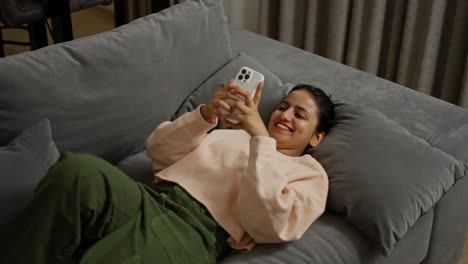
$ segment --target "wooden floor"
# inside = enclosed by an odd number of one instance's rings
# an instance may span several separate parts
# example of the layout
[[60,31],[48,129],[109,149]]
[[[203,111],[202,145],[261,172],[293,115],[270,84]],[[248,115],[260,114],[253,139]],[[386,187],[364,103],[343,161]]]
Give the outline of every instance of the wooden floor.
[[[100,6],[73,13],[72,18],[74,38],[79,38],[110,30],[114,27],[114,17],[112,4],[108,6]],[[4,39],[23,41],[26,41],[28,37],[26,33],[19,30],[4,30]],[[28,49],[30,48],[10,45],[5,45],[5,55],[11,55],[30,50]],[[465,239],[464,254],[457,264],[468,264],[468,234]],[[49,43],[52,43],[51,39],[49,37]]]
[[468,264],[468,235],[466,236],[465,236],[464,253],[459,262],[459,264]]

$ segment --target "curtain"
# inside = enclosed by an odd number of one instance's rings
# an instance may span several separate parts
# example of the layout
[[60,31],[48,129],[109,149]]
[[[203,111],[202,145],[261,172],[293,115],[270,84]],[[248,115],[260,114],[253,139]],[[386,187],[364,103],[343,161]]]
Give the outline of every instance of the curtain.
[[227,16],[232,26],[247,29],[348,65],[458,105],[468,108],[468,1],[464,0],[246,0],[224,0]]
[[151,14],[152,10],[151,5],[151,0],[119,0],[118,3],[114,0],[114,4],[117,4],[121,5],[122,9],[122,23],[127,23],[140,17],[142,17],[146,15]]
[[[118,0],[122,5],[124,19],[123,17],[123,23],[127,23],[138,18],[153,13],[153,8],[152,3],[158,2],[154,0]],[[169,4],[172,5],[186,1],[184,0],[168,0]],[[160,1],[160,3],[164,3],[167,1]],[[114,0],[115,3],[117,0]]]

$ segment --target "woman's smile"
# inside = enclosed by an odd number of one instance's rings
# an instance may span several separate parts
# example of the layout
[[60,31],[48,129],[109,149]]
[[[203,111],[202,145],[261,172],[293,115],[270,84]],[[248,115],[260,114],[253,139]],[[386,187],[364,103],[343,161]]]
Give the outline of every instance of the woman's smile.
[[291,134],[293,132],[292,128],[284,123],[280,122],[276,122],[275,125],[276,130],[280,132],[281,133]]

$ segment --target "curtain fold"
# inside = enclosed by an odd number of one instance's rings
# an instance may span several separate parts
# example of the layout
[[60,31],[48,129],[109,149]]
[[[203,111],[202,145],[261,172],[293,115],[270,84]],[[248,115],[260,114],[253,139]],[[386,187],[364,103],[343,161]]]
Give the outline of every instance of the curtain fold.
[[260,0],[256,13],[239,12],[234,16],[230,16],[229,8],[235,6],[238,0],[223,0],[230,5],[225,8],[230,22],[239,25],[236,21],[248,19],[257,19],[257,27],[248,29],[258,33],[359,69],[458,105],[467,107],[468,101],[467,75],[468,45],[468,1],[464,0]]
[[[123,4],[124,16],[124,22],[127,23],[138,18],[148,15],[152,13],[152,0],[121,0]],[[171,5],[177,4],[187,0],[170,0],[169,3]]]
[[140,0],[136,1],[132,0],[121,0],[123,1],[124,19],[125,23],[127,23],[131,21],[149,14],[151,14],[152,11],[151,6],[151,0]]

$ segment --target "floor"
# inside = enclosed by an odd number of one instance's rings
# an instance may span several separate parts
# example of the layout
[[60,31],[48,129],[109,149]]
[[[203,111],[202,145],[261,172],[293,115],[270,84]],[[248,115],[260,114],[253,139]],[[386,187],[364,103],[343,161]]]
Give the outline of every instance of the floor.
[[468,264],[468,235],[466,236],[465,236],[464,253],[462,257],[459,262],[459,264]]
[[[111,6],[100,6],[77,12],[72,14],[72,20],[74,32],[74,39],[92,35],[101,32],[111,30],[114,26],[114,20],[113,7]],[[21,41],[25,41],[29,38],[26,33],[19,30],[4,30],[4,39]],[[5,55],[11,55],[27,51],[30,48],[10,45],[5,45]],[[457,264],[468,264],[468,234],[465,239],[464,254]],[[51,39],[49,37],[49,43],[52,43]]]

